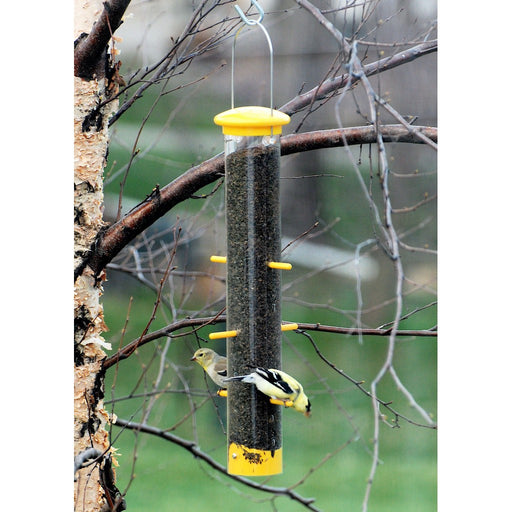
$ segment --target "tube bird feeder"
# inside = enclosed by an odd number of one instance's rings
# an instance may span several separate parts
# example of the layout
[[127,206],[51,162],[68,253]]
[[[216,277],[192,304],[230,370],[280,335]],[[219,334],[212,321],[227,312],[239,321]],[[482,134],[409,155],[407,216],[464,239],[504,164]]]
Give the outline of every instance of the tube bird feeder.
[[[281,247],[281,230],[279,189],[280,167],[280,137],[282,126],[290,122],[289,116],[273,109],[272,107],[249,106],[234,108],[216,115],[213,121],[222,127],[224,136],[227,242],[226,331],[236,331],[236,336],[226,338],[228,369],[228,377],[251,373],[255,366],[281,369],[281,272],[282,266],[268,265],[280,261]],[[281,420],[282,406],[274,404],[253,385],[231,382],[228,386],[227,408],[228,414],[228,472],[235,475],[258,476],[282,473],[282,437]]]

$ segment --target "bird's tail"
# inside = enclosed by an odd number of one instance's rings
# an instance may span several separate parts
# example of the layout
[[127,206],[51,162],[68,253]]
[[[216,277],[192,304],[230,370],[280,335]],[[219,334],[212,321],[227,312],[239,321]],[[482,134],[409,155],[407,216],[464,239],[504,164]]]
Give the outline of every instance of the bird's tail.
[[243,375],[239,376],[234,376],[229,378],[225,378],[224,381],[224,382],[237,381],[245,381],[243,380],[250,376],[248,375]]

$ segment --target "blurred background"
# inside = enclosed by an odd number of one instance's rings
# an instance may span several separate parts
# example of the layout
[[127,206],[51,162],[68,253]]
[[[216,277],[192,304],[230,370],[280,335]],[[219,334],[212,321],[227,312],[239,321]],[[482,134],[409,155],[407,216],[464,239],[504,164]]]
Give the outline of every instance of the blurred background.
[[[132,1],[114,47],[120,49],[121,73],[129,88],[120,97],[122,114],[115,122],[105,178],[105,217],[110,222],[123,215],[148,196],[156,185],[164,186],[190,168],[223,151],[222,130],[212,122],[215,115],[231,107],[231,46],[239,21],[232,2],[148,1]],[[281,203],[283,247],[300,237],[285,250],[282,260],[293,263],[293,271],[282,273],[282,320],[356,328],[388,326],[395,316],[397,277],[394,264],[378,242],[379,227],[367,197],[372,199],[383,217],[383,201],[375,146],[315,150],[281,157]],[[105,319],[110,330],[105,336],[115,350],[140,336],[151,318],[160,281],[171,257],[173,270],[164,283],[161,302],[149,332],[185,318],[215,315],[224,307],[225,269],[208,261],[211,254],[225,254],[224,189],[221,182],[202,189],[197,197],[178,205],[141,235],[109,265],[104,290]],[[361,509],[373,458],[374,414],[370,397],[322,361],[308,337],[292,331],[283,335],[283,368],[300,379],[312,401],[313,415],[308,420],[290,409],[283,411],[284,472],[263,482],[280,488],[297,484],[296,493],[316,499],[315,506],[324,511]],[[120,418],[152,425],[194,442],[215,461],[226,464],[226,412],[223,400],[190,357],[200,345],[225,353],[224,341],[208,341],[208,332],[223,329],[218,325],[184,336],[168,337],[147,345],[107,373],[106,406]],[[118,487],[127,493],[128,510],[261,510],[295,511],[304,508],[301,504],[235,483],[173,443],[113,426],[112,440],[119,454]],[[394,226],[401,240],[400,257],[404,272],[400,329],[433,330],[437,325],[436,288],[436,152],[426,145],[389,143],[386,148]],[[388,373],[378,385],[377,395],[411,421],[388,414],[379,431],[379,463],[371,489],[368,511],[436,510],[436,434]],[[277,108],[304,91],[346,71],[333,36],[293,1],[260,1],[274,49],[274,103]],[[347,38],[358,40],[358,55],[364,65],[436,37],[436,1],[430,0],[332,1],[313,2]],[[437,126],[436,52],[369,79],[375,91],[406,119],[419,126]],[[324,357],[368,389],[386,360],[389,338],[312,332],[308,333]],[[436,421],[436,337],[398,337],[392,364],[416,404]],[[265,38],[258,29],[246,27],[236,40],[235,105],[269,105],[269,53]],[[360,84],[353,89],[295,114],[283,134],[369,124],[368,97]],[[195,35],[173,58],[173,71],[143,91],[143,95],[131,103],[136,91],[153,76],[150,71],[178,41],[202,3],[202,23],[191,27]],[[397,119],[382,110],[380,122],[397,124]],[[251,2],[235,2],[246,11]]]

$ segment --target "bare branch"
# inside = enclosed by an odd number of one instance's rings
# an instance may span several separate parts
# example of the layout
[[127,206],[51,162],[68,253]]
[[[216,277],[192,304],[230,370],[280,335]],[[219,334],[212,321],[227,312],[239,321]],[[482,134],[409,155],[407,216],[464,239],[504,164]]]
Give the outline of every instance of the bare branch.
[[[84,260],[83,266],[89,265],[97,274],[134,238],[175,206],[188,198],[203,187],[212,183],[224,175],[224,155],[222,153],[188,170],[169,184],[158,190],[123,218],[107,229],[96,242],[88,260]],[[378,135],[373,126],[359,127],[317,131],[286,136],[281,139],[281,154],[283,155],[323,148],[375,143]],[[380,136],[384,142],[409,143],[421,143],[409,130],[400,125],[380,126]],[[416,129],[432,140],[437,140],[437,128],[417,126]],[[81,272],[83,267],[76,270],[75,279]]]
[[115,425],[156,436],[180,446],[208,464],[217,471],[236,481],[254,489],[279,496],[285,496],[299,503],[309,510],[320,512],[320,510],[313,505],[315,498],[305,498],[294,492],[291,488],[275,487],[259,484],[248,479],[228,473],[226,468],[201,450],[194,442],[187,440],[165,431],[145,424],[135,423],[118,418]]
[[[214,49],[223,41],[234,28],[239,20],[226,26],[221,21],[221,26],[214,35],[200,41],[194,48],[189,48],[195,35],[208,29],[201,24],[208,18],[208,14],[215,8],[215,1],[210,7],[206,7],[207,1],[203,0],[195,8],[181,34],[173,43],[172,47],[160,61],[146,69],[134,83],[128,85],[121,93],[138,84],[139,86],[132,96],[123,103],[118,110],[109,120],[109,126],[116,122],[138,99],[142,98],[144,93],[148,88],[162,80],[167,80],[182,66],[188,67],[196,57]],[[208,28],[214,27],[215,23]]]
[[[157,311],[160,304],[164,284],[171,270],[171,266],[174,260],[176,254],[176,244],[169,260],[165,271],[160,281],[159,286],[157,290],[157,296],[153,308],[151,315],[142,333],[137,341],[126,346],[125,349],[128,349],[126,356],[127,357],[133,353],[138,347],[146,335],[152,322],[155,320]],[[178,230],[178,234],[177,236],[179,239],[179,232],[182,230]],[[177,237],[176,239],[176,243],[177,245]]]
[[[372,144],[377,142],[377,132],[373,126],[364,126],[362,127],[356,127],[316,131],[290,135],[286,136],[281,139],[281,155],[286,155],[294,153],[326,148],[365,144]],[[422,143],[422,141],[418,140],[411,131],[400,125],[385,125],[379,127],[380,133],[384,142],[409,143]],[[432,141],[437,141],[437,128],[433,127],[416,126],[415,129]]]
[[348,54],[351,50],[350,44],[343,36],[339,30],[331,23],[317,7],[307,0],[295,0],[296,3],[313,15],[318,22],[335,38],[339,45],[341,50]]
[[76,42],[74,52],[74,70],[75,76],[90,79],[96,74],[98,78],[103,77],[105,72],[104,65],[102,70],[101,63],[106,51],[109,42],[114,32],[118,29],[122,22],[122,18],[131,0],[111,0],[108,2],[104,2],[104,9],[99,18],[93,26],[90,33],[84,37],[80,37]]
[[[170,337],[172,333],[182,329],[191,328],[194,330],[182,334],[187,335],[192,334],[201,328],[218,323],[226,321],[226,315],[219,314],[213,317],[187,318],[179,321],[151,333],[139,337],[126,345],[115,354],[105,359],[103,366],[104,369],[108,369],[119,361],[127,358],[133,353],[134,349],[163,337]],[[374,329],[370,328],[356,328],[304,323],[298,323],[298,329],[302,330],[324,332],[348,335],[363,335],[380,336],[385,337],[390,335],[391,328],[378,328]],[[396,336],[407,337],[415,336],[422,337],[437,337],[437,331],[431,330],[400,330],[396,332]]]
[[[410,419],[399,413],[389,406],[393,402],[386,402],[378,398],[373,387],[373,381],[372,384],[372,392],[367,391],[363,386],[364,381],[358,381],[350,376],[326,358],[322,353],[310,335],[302,331],[298,331],[309,340],[318,356],[330,367],[353,384],[368,397],[372,399],[372,402],[376,402],[384,407],[395,416],[397,422],[399,417],[407,422],[416,426],[433,429],[437,429],[437,427],[429,417],[428,424],[421,424]],[[379,415],[379,420],[382,420],[382,415]],[[397,427],[398,423],[392,426]]]
[[[124,347],[115,354],[105,359],[103,366],[103,368],[107,369],[118,362],[130,356],[133,351],[133,346],[141,346],[165,336],[170,336],[172,332],[186,328],[194,327],[197,329],[209,325],[213,325],[219,322],[226,322],[226,315],[217,315],[219,316],[208,318],[184,319],[173,324],[167,326],[154,332],[138,338]],[[193,331],[187,334],[193,333]]]
[[430,196],[426,195],[423,200],[420,201],[414,205],[409,207],[397,208],[392,208],[392,213],[395,214],[408,213],[414,211],[421,206],[430,202],[437,199],[437,194]]
[[[377,396],[377,387],[385,375],[389,372],[399,389],[408,399],[410,404],[431,424],[433,423],[427,413],[417,404],[412,395],[403,385],[393,367],[393,360],[395,351],[396,337],[403,307],[403,284],[405,275],[399,252],[400,245],[399,238],[394,226],[392,216],[392,208],[389,185],[389,167],[385,142],[381,132],[381,125],[377,106],[382,106],[405,127],[418,138],[432,147],[437,148],[436,144],[419,132],[375,92],[369,80],[367,70],[362,64],[357,53],[357,42],[350,44],[337,27],[332,24],[317,7],[307,0],[295,0],[297,4],[306,10],[332,35],[339,45],[340,53],[351,57],[347,67],[348,72],[343,89],[343,94],[356,83],[361,81],[364,87],[370,112],[369,119],[375,130],[377,137],[378,161],[378,173],[383,202],[384,218],[382,223],[380,215],[376,216],[377,223],[385,238],[386,244],[379,244],[390,259],[394,269],[396,281],[395,286],[395,312],[389,335],[387,351],[385,360],[370,386],[370,393],[374,415],[373,454],[371,467],[362,504],[362,511],[366,512],[373,483],[379,461],[380,424],[384,419],[379,406],[388,407]],[[310,336],[304,333],[310,340],[318,354],[324,361],[341,374],[345,375],[342,371],[336,368],[321,354]],[[318,99],[318,90],[313,89],[314,95],[310,101],[310,106]],[[370,205],[375,206],[373,199],[369,197]],[[368,197],[366,186],[364,190]],[[335,93],[338,89],[332,89]]]
[[[312,102],[324,99],[330,94],[344,87],[350,83],[352,87],[361,78],[348,74],[341,75],[337,76],[306,92],[297,96],[279,108],[283,112],[292,115],[308,107]],[[398,53],[392,56],[383,58],[361,67],[364,73],[367,77],[389,70],[406,63],[411,62],[420,57],[431,53],[437,51],[437,41],[428,41]]]
[[[384,337],[389,336],[391,329],[353,328],[326,325],[318,324],[298,323],[298,329],[303,330],[325,332],[340,334],[351,335],[380,336]],[[437,337],[437,331],[425,330],[404,330],[406,329],[397,331],[396,335],[403,337],[413,336],[420,337]]]

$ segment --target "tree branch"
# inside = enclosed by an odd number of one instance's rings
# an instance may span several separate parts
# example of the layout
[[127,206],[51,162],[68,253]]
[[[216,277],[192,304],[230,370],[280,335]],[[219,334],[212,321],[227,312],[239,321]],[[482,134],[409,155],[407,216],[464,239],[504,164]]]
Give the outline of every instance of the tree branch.
[[[170,335],[176,331],[187,328],[192,328],[193,330],[182,335],[188,335],[208,325],[214,325],[218,323],[226,321],[226,315],[220,314],[213,317],[193,318],[187,318],[171,324],[149,334],[140,337],[126,345],[116,353],[104,360],[103,367],[106,370],[120,361],[127,358],[133,353],[134,349],[156,340]],[[380,336],[384,337],[389,336],[392,328],[364,328],[360,329],[356,328],[306,323],[298,323],[298,330],[324,332],[348,335],[365,335]],[[424,337],[437,337],[437,331],[431,330],[400,330],[396,332],[396,336],[407,337],[411,336]]]
[[[437,430],[437,425],[427,416],[428,424],[421,424],[399,413],[390,406],[392,402],[385,402],[378,397],[374,389],[370,392],[365,389],[362,385],[365,381],[357,381],[351,377],[335,365],[324,356],[310,335],[299,329],[299,333],[305,336],[309,340],[318,356],[330,367],[339,374],[348,380],[368,397],[384,407],[394,415],[396,421],[394,427],[395,429],[398,425],[398,419],[400,418],[411,424],[419,427]],[[383,419],[381,414],[379,414],[379,421]]]
[[114,32],[118,29],[122,22],[122,18],[131,0],[111,0],[108,2],[104,2],[104,9],[92,28],[90,34],[78,38],[75,43],[74,56],[74,72],[75,76],[90,80],[96,73],[97,78],[103,78],[105,73],[105,66],[102,64],[108,44]]
[[136,423],[117,418],[114,425],[121,427],[130,429],[156,436],[178,445],[187,450],[196,457],[204,461],[216,470],[228,477],[247,486],[260,491],[282,496],[286,496],[311,510],[319,512],[321,511],[313,506],[314,498],[305,498],[299,495],[289,488],[279,487],[274,487],[256,483],[246,478],[234,475],[228,473],[226,468],[201,450],[195,442],[182,438],[171,433],[145,424]]
[[[361,79],[348,73],[333,78],[306,92],[297,96],[279,108],[279,110],[289,115],[292,115],[308,107],[312,103],[324,99],[329,95],[346,86],[350,79],[351,87]],[[389,70],[428,54],[437,51],[437,41],[428,41],[388,57],[386,57],[372,63],[362,66],[362,70],[367,77]]]
[[[373,126],[358,127],[315,131],[290,135],[286,136],[281,139],[281,155],[285,155],[312,150],[344,146],[346,141],[347,145],[371,144],[377,142],[377,134]],[[425,143],[415,135],[414,129],[432,141],[437,142],[437,128],[433,127],[415,126],[413,130],[409,130],[401,125],[385,125],[380,127],[380,131],[384,142],[409,143]]]
[[[222,153],[190,169],[163,188],[159,189],[120,220],[104,231],[96,241],[88,259],[84,259],[83,265],[75,271],[75,280],[87,264],[97,274],[133,239],[178,204],[190,198],[190,196],[205,186],[215,181],[224,175],[224,155]],[[339,129],[324,130],[285,136],[281,140],[281,154],[286,155],[294,153],[324,148],[337,147],[346,145],[354,145],[376,143],[377,133],[372,126]],[[400,125],[389,125],[379,127],[383,142],[410,143],[423,143],[414,133]],[[437,141],[437,128],[416,126],[415,130],[427,136],[430,140]]]

